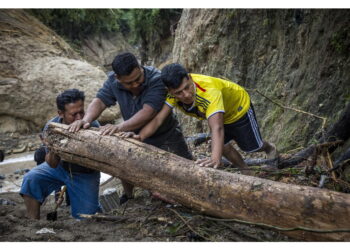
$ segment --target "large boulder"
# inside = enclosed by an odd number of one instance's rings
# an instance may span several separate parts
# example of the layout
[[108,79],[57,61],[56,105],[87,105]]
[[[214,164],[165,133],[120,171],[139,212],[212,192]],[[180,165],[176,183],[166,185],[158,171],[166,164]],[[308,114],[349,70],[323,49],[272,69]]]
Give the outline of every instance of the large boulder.
[[[85,104],[88,105],[95,96],[97,91],[102,85],[106,78],[106,74],[100,69],[86,62],[76,53],[71,48],[66,42],[55,33],[26,12],[22,10],[0,10],[0,125],[0,133],[18,132],[23,133],[38,132],[48,120],[57,114],[56,103],[56,96],[65,89],[76,88],[84,91],[86,96]],[[119,117],[119,110],[115,108],[106,110],[102,115],[99,120],[103,122],[112,121]]]

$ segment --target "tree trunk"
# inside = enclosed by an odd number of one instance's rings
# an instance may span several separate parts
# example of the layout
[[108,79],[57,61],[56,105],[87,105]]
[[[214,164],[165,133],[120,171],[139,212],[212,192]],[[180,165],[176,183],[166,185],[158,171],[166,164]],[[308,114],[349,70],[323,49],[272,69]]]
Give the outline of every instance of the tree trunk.
[[210,168],[203,168],[196,166],[194,162],[146,144],[130,139],[124,139],[117,136],[101,136],[96,130],[81,130],[76,133],[71,133],[66,130],[67,126],[62,124],[51,123],[47,132],[47,139],[50,149],[57,153],[65,160],[89,167],[123,179],[135,185],[153,191],[158,191],[185,206],[193,208],[205,214],[223,218],[238,219],[256,223],[262,223],[287,228],[302,227],[325,230],[349,229],[349,232],[325,233],[299,231],[283,232],[296,239],[317,241],[324,240],[331,240],[350,241],[350,195],[342,193],[310,187],[286,184],[244,175],[230,173]]

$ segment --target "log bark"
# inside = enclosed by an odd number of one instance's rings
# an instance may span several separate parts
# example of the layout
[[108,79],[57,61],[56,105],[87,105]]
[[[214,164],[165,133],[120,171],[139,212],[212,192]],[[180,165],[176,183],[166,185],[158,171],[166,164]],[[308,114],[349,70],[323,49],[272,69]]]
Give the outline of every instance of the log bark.
[[[123,179],[137,186],[153,191],[158,191],[185,206],[193,208],[202,213],[222,218],[232,218],[257,223],[262,223],[287,228],[302,227],[325,230],[350,229],[350,195],[343,193],[304,186],[300,186],[276,182],[255,177],[225,172],[220,170],[198,167],[194,162],[146,144],[130,139],[124,139],[117,136],[101,136],[97,130],[81,130],[76,133],[69,133],[66,125],[51,123],[47,132],[47,140],[49,144],[49,148],[60,155],[62,159],[89,167]],[[298,230],[300,231],[283,232],[297,239],[315,241],[350,241],[350,232],[317,233]]]

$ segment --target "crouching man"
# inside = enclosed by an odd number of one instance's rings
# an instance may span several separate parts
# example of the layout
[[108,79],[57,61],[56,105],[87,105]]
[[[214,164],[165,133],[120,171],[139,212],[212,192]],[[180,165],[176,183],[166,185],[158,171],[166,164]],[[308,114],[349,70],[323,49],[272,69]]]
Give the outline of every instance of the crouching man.
[[[34,219],[40,219],[40,208],[47,196],[65,184],[70,198],[71,208],[71,213],[74,218],[80,219],[79,214],[94,214],[100,210],[98,199],[100,176],[100,172],[72,163],[61,161],[59,156],[46,149],[45,161],[28,172],[24,177],[20,192],[24,200],[27,211],[27,217]],[[58,112],[58,116],[52,119],[48,122],[55,122],[69,125],[75,121],[81,119],[84,115],[84,101],[85,97],[83,92],[76,89],[69,89],[58,95],[56,101]],[[90,124],[94,127],[99,127],[99,123],[95,121]],[[47,130],[48,123],[43,130]]]
[[182,65],[174,63],[164,67],[161,74],[161,78],[168,89],[168,95],[166,101],[161,110],[137,135],[130,133],[124,136],[132,136],[136,139],[143,141],[153,134],[172,110],[172,108],[178,108],[187,115],[192,116],[200,120],[207,120],[212,134],[211,153],[211,157],[202,159],[197,161],[200,166],[218,168],[221,164],[221,158],[223,154],[234,166],[244,170],[248,168],[241,155],[229,142],[232,140],[236,141],[241,150],[247,152],[257,152],[264,151],[269,159],[274,159],[276,166],[278,163],[278,151],[274,145],[262,139],[260,133],[254,110],[250,100],[250,97],[244,88],[233,82],[213,77],[191,73],[190,75]]

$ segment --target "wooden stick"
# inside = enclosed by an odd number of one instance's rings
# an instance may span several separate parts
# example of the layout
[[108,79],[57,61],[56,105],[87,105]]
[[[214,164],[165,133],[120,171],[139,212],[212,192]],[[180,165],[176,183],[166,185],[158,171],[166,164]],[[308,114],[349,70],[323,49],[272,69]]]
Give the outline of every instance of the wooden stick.
[[81,218],[92,219],[108,221],[119,222],[123,222],[130,219],[129,217],[119,216],[104,215],[100,214],[79,214]]

